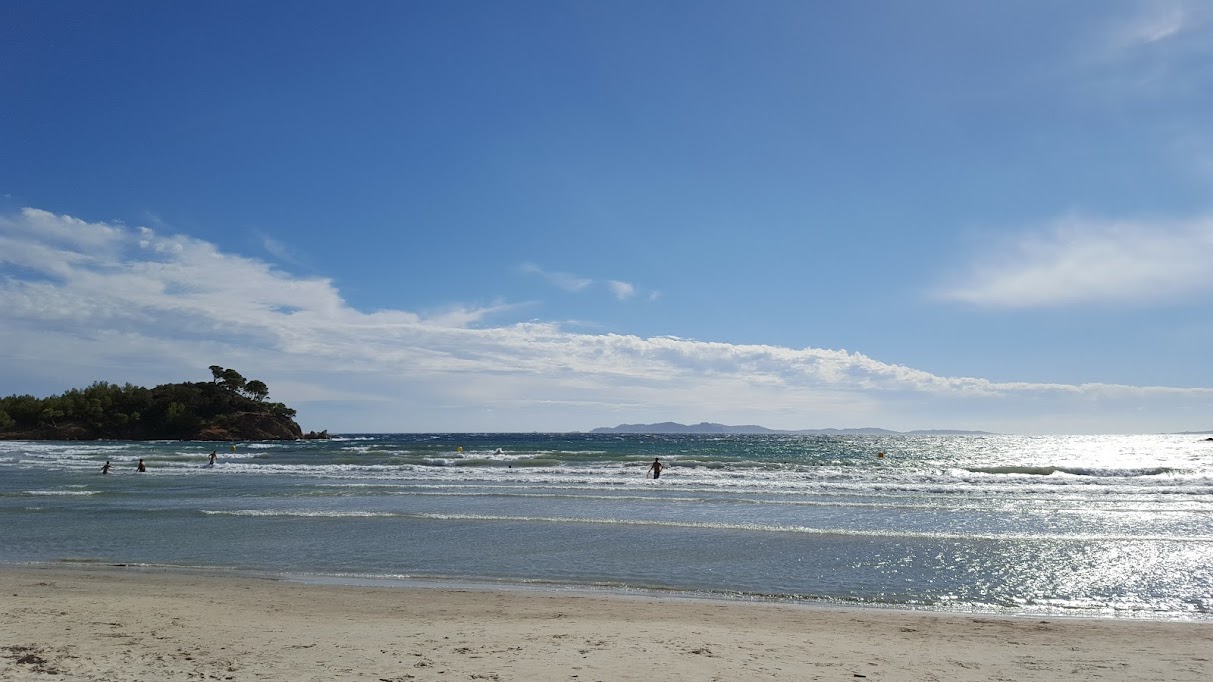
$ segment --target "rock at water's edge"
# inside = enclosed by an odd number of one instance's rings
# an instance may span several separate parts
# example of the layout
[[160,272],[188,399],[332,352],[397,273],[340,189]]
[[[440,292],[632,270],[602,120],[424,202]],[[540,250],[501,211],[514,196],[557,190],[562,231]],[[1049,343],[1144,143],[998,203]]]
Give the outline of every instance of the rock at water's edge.
[[303,438],[301,427],[292,419],[288,417],[262,413],[243,412],[229,415],[223,415],[201,428],[197,436],[196,440],[295,440]]

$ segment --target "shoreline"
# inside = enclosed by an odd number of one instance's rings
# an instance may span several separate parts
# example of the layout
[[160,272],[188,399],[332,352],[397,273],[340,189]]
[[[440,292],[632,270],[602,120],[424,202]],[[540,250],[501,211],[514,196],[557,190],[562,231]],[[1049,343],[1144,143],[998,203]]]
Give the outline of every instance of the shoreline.
[[1201,680],[1213,678],[1213,622],[1114,618],[1017,616],[788,603],[540,587],[519,589],[479,585],[350,585],[209,570],[82,564],[0,564],[0,679],[100,679],[121,681],[152,679],[435,680],[439,679],[554,680],[858,679]]
[[56,561],[0,562],[0,572],[11,569],[116,572],[123,575],[149,573],[208,579],[241,579],[335,588],[347,587],[396,590],[524,593],[619,599],[643,599],[698,602],[709,604],[753,604],[844,611],[862,611],[988,618],[1076,620],[1206,624],[1213,627],[1213,614],[1152,613],[1139,611],[1107,612],[1082,611],[1071,609],[1053,611],[987,608],[951,608],[936,606],[915,606],[899,603],[864,603],[781,595],[656,587],[641,587],[602,583],[575,583],[448,576],[400,576],[373,574],[292,572],[221,566],[168,564],[87,559],[61,559]]

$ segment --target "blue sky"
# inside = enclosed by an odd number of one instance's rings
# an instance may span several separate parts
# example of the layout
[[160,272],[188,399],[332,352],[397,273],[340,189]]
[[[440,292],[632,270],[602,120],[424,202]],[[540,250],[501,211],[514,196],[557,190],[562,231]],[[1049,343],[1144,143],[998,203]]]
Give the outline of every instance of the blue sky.
[[0,393],[47,395],[99,380],[145,384],[208,378],[211,363],[236,368],[297,409],[303,427],[339,431],[560,431],[654,421],[752,423],[777,428],[959,428],[1020,433],[1114,433],[1213,429],[1213,6],[1200,2],[584,2],[6,3],[0,10]]

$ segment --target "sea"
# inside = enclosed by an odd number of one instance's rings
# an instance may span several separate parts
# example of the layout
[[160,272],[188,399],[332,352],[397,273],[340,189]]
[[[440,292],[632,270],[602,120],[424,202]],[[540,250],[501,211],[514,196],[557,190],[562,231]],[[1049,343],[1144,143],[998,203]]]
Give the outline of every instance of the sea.
[[[322,583],[409,585],[476,585],[508,589],[576,590],[973,613],[1179,620],[1213,620],[1213,443],[1198,435],[1030,436],[998,435],[685,435],[496,433],[492,434],[364,434],[295,442],[0,442],[0,563],[22,565],[92,564],[243,573]],[[645,475],[655,457],[667,466],[657,480]]]

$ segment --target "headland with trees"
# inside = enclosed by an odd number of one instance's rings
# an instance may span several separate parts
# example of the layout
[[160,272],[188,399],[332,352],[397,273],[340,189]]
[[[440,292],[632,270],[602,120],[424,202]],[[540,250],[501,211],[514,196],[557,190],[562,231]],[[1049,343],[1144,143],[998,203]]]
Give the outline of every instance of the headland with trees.
[[268,401],[269,387],[261,380],[247,379],[236,370],[212,364],[212,381],[163,384],[152,388],[98,381],[82,389],[71,389],[60,395],[43,398],[26,395],[11,395],[0,399],[0,440],[149,440],[168,439],[191,440],[287,440],[319,436],[313,433],[305,435],[294,419],[296,411],[282,403]]

